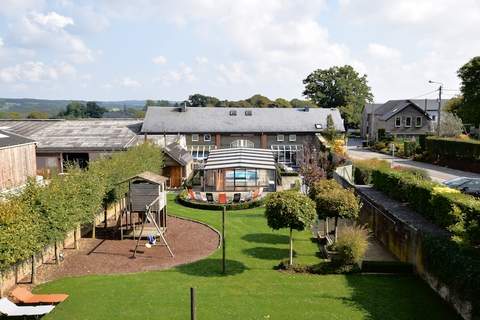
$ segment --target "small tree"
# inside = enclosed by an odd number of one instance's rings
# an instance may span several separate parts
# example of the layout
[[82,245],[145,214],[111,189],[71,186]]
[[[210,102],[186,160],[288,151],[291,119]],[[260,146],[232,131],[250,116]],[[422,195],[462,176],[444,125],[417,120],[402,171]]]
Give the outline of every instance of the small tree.
[[358,217],[360,209],[359,201],[351,190],[345,189],[333,180],[319,180],[310,188],[309,197],[315,201],[317,215],[319,219],[324,219],[326,220],[331,217],[335,218],[334,235],[335,233],[335,242],[337,239],[338,218],[350,219],[354,219]]
[[462,121],[459,117],[452,113],[448,112],[443,112],[442,115],[440,122],[440,136],[449,137],[455,137],[461,135],[464,131],[464,127]]
[[314,182],[326,177],[326,172],[322,167],[320,163],[320,151],[316,148],[312,142],[307,142],[303,147],[302,154],[299,160],[300,168],[300,173],[303,177],[304,184],[309,188],[313,185]]
[[278,230],[284,228],[289,228],[289,242],[290,246],[289,263],[291,266],[293,263],[293,243],[292,230],[296,230],[301,231],[312,224],[315,218],[315,205],[313,201],[306,196],[294,191],[283,191],[271,193],[267,196],[265,203],[265,214],[268,226],[275,230]]

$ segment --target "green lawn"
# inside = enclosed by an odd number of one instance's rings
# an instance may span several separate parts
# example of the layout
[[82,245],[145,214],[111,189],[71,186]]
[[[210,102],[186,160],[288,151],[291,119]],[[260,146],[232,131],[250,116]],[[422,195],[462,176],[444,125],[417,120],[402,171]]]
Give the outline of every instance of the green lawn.
[[[329,276],[286,274],[271,269],[282,259],[288,257],[288,239],[286,232],[272,231],[267,227],[262,208],[248,210],[228,212],[227,227],[227,238],[228,276],[219,275],[221,264],[221,250],[202,261],[169,270],[125,275],[89,276],[62,279],[40,286],[38,292],[65,292],[70,294],[70,298],[55,309],[46,319],[189,319],[189,289],[192,285],[197,291],[197,317],[204,320],[227,319],[404,319],[456,319],[456,315],[421,281],[411,276],[354,275],[350,276],[334,275]],[[295,234],[296,261],[304,263],[318,263],[315,253],[317,248],[307,231]],[[202,220],[219,229],[221,218],[219,212],[204,211],[184,208],[170,200],[170,213]]]

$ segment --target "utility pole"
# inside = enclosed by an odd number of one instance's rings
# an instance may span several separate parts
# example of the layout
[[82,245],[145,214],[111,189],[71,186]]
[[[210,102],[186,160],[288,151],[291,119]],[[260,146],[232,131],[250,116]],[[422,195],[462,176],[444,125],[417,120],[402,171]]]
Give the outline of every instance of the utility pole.
[[441,108],[442,94],[442,90],[443,88],[441,84],[440,85],[438,90],[439,92],[438,109],[438,120],[437,131],[437,135],[440,136],[441,114],[442,110]]
[[427,82],[435,84],[439,84],[438,93],[439,91],[438,104],[438,108],[437,127],[437,135],[440,136],[440,131],[441,111],[442,113],[441,107],[442,93],[443,87],[443,83],[430,80]]

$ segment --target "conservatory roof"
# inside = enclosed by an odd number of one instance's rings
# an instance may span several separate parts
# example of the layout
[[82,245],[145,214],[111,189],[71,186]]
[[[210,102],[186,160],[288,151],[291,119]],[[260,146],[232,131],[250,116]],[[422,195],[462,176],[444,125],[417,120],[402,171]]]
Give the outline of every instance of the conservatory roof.
[[231,148],[227,149],[223,149],[211,150],[207,159],[204,169],[209,170],[229,168],[242,168],[261,169],[276,170],[275,163],[272,151],[267,149],[241,148]]

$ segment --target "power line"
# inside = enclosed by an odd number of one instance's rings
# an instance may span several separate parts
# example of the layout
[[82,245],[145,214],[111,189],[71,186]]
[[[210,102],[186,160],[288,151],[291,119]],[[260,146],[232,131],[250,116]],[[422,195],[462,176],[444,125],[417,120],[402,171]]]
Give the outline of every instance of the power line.
[[430,94],[434,93],[438,91],[438,89],[435,89],[435,90],[427,92],[427,93],[422,94],[415,97],[409,99],[416,99]]

